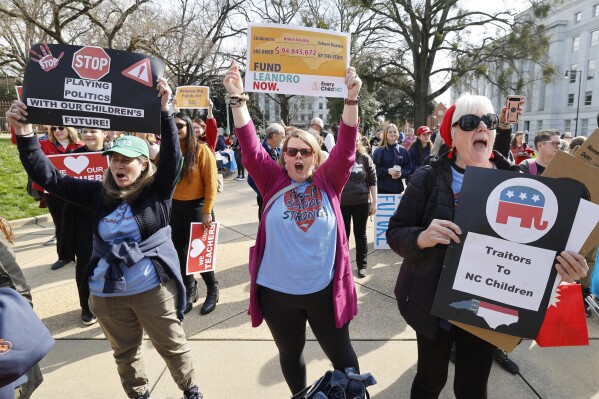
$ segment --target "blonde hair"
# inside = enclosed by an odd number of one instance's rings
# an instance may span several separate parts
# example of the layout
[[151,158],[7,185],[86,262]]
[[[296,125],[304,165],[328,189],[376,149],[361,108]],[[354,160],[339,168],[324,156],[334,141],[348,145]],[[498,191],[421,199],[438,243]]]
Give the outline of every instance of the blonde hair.
[[391,123],[388,123],[383,129],[381,146],[385,146],[386,147],[388,146],[387,139],[387,134],[389,130],[391,127],[395,128],[398,137],[397,142],[398,144],[400,139],[400,135],[399,130],[395,124]]
[[[80,142],[79,141],[78,134],[76,129],[72,127],[70,127],[64,126],[68,133],[69,142],[72,144]],[[48,127],[48,137],[49,141],[56,145],[58,144],[58,142],[56,138],[52,129],[52,126],[57,126],[58,128],[58,125],[53,125]]]
[[154,180],[154,175],[157,169],[155,165],[144,156],[140,156],[135,159],[142,163],[146,163],[146,167],[141,173],[137,180],[129,186],[125,188],[120,188],[115,181],[110,168],[107,168],[104,173],[103,188],[104,193],[103,198],[103,204],[108,207],[112,207],[124,202],[131,204],[137,200],[143,192],[145,188],[152,184]]
[[3,234],[6,239],[9,243],[14,244],[14,234],[12,229],[9,223],[4,217],[0,216],[0,230]]
[[[317,140],[315,136],[308,132],[298,129],[291,129],[286,132],[286,136],[284,140],[282,150],[282,152],[284,155],[287,149],[288,143],[291,138],[298,138],[311,147],[314,153],[315,157],[315,162],[313,171],[315,171],[322,162],[322,154]],[[284,156],[283,154],[279,159],[279,163],[284,169],[286,168]],[[312,175],[308,179],[310,182],[312,179]]]

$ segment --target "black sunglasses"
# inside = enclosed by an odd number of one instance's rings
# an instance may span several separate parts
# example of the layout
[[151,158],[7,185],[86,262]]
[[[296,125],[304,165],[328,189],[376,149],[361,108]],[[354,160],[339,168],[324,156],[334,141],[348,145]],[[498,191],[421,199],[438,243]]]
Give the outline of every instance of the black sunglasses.
[[287,155],[291,157],[295,157],[298,153],[299,152],[300,153],[302,158],[306,158],[312,155],[314,151],[310,148],[304,148],[300,149],[289,147],[285,151]]
[[489,113],[481,117],[471,114],[464,115],[459,118],[452,126],[459,125],[460,129],[464,131],[471,131],[475,130],[478,126],[481,120],[483,121],[489,130],[495,130],[499,122],[499,117],[495,114]]
[[53,131],[61,130],[59,131],[61,131],[65,129],[65,127],[63,126],[52,126],[51,129]]
[[175,124],[178,130],[180,130],[184,128],[185,127],[187,127],[187,124],[185,123],[177,123]]

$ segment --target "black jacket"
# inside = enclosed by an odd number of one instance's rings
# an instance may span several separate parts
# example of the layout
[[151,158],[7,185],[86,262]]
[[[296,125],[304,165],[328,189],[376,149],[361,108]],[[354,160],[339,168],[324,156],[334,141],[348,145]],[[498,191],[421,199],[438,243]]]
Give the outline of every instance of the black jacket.
[[[147,187],[136,202],[131,205],[131,209],[140,231],[142,242],[160,229],[169,225],[172,196],[176,185],[181,162],[181,151],[173,116],[161,111],[161,154],[153,184]],[[95,235],[98,235],[98,225],[102,218],[114,211],[118,204],[112,207],[106,207],[103,203],[103,189],[102,182],[89,180],[78,179],[63,175],[57,171],[40,149],[39,142],[35,137],[31,138],[17,137],[17,144],[21,160],[28,174],[45,189],[57,196],[91,211],[91,223]],[[174,277],[179,281],[181,277],[175,275],[173,271],[180,271],[178,258],[174,257],[168,265],[152,260],[162,283],[166,283]],[[99,259],[92,258],[84,272],[84,281],[88,281]],[[181,297],[185,299],[185,292],[180,290],[178,307],[181,308]]]
[[[445,157],[431,160],[430,165],[419,168],[413,175],[394,215],[391,217],[386,235],[389,246],[398,254],[404,258],[398,277],[395,289],[395,294],[400,312],[410,326],[430,339],[434,339],[439,321],[438,317],[430,315],[446,251],[448,245],[440,245],[422,250],[418,249],[416,242],[419,235],[429,226],[433,219],[454,220],[454,196],[451,186],[452,182],[451,161]],[[494,156],[491,160],[497,168],[517,171],[518,167],[510,164],[498,151],[494,151]]]

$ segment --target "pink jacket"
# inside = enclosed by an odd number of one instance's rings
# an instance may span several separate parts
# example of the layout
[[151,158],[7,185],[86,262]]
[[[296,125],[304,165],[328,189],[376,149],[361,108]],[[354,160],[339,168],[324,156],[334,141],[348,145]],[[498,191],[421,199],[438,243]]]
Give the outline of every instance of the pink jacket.
[[[351,320],[358,313],[357,298],[353,277],[343,219],[340,208],[340,196],[343,188],[349,177],[355,158],[355,145],[357,134],[357,126],[351,127],[347,126],[341,121],[340,125],[337,143],[331,152],[328,159],[319,166],[314,175],[314,184],[320,189],[326,193],[336,216],[337,233],[333,283],[333,296],[336,325],[338,329]],[[236,129],[236,133],[244,155],[242,163],[254,180],[264,199],[264,204],[268,203],[272,195],[291,184],[291,179],[285,170],[270,157],[261,145],[255,130],[254,124],[251,120],[246,126]],[[251,282],[250,287],[250,302],[249,313],[253,327],[259,326],[263,320],[263,316],[258,301],[256,280],[264,252],[266,239],[265,216],[269,209],[264,209],[264,213],[259,226],[255,245],[250,249],[249,270]]]

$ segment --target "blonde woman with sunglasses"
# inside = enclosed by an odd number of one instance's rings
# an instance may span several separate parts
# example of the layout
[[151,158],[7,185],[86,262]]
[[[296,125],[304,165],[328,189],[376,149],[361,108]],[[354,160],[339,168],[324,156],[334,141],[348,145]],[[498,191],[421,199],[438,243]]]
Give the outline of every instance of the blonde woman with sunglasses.
[[264,199],[264,213],[259,225],[256,244],[250,251],[250,314],[253,327],[257,327],[265,320],[277,345],[282,373],[291,392],[296,393],[306,387],[306,367],[303,357],[307,320],[321,347],[336,369],[359,368],[358,360],[349,337],[349,323],[357,313],[357,301],[343,220],[340,208],[340,196],[354,163],[358,123],[358,96],[361,86],[361,81],[353,68],[348,68],[346,77],[347,93],[337,142],[326,161],[322,162],[320,148],[313,134],[297,129],[288,131],[282,149],[283,154],[277,164],[260,144],[246,105],[248,97],[243,94],[243,84],[237,65],[233,62],[226,75],[224,83],[230,100],[237,136],[244,154],[243,162]]
[[[42,196],[49,209],[55,228],[56,246],[57,250],[58,260],[51,266],[51,270],[57,270],[75,260],[75,254],[73,250],[73,246],[68,243],[64,243],[60,236],[65,236],[63,229],[63,210],[64,202],[63,200],[44,191],[45,190],[34,182],[32,188],[43,193]],[[64,154],[75,150],[85,145],[78,138],[77,130],[73,127],[59,126],[49,126],[47,131],[48,135],[48,139],[39,141],[43,153],[47,155]]]

